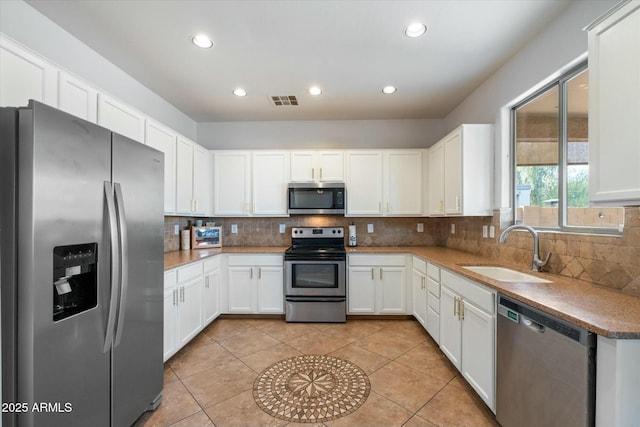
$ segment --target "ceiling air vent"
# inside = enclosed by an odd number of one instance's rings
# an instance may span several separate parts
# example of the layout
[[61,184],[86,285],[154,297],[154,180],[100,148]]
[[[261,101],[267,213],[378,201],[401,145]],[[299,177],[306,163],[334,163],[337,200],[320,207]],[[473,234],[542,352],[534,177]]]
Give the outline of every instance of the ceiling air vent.
[[270,98],[274,106],[278,107],[281,106],[298,106],[298,101],[296,97],[297,96],[293,96],[289,95],[291,96],[270,96]]

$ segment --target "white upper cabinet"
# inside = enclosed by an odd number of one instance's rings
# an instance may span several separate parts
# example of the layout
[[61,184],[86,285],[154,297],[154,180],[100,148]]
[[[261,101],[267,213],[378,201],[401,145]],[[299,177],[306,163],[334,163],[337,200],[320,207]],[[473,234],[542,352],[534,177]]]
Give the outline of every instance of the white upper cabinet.
[[21,46],[0,35],[0,106],[4,107],[9,106],[26,106],[30,98],[57,108],[58,102],[58,70],[53,65]]
[[63,71],[60,71],[58,85],[58,108],[64,111],[91,122],[97,123],[97,106],[98,90],[87,83]]
[[384,181],[385,185],[384,190],[385,214],[397,216],[405,215],[418,216],[422,215],[422,200],[423,166],[422,151],[408,150],[395,151],[385,152],[383,169],[385,178]]
[[353,151],[347,153],[347,168],[346,190],[347,196],[346,215],[354,215],[369,216],[382,214],[383,185],[382,166],[382,151]]
[[180,214],[195,215],[207,215],[210,210],[210,152],[197,144],[181,136],[178,136],[176,147],[176,213]]
[[634,0],[624,5],[595,23],[590,27],[588,35],[589,45],[589,160],[590,202],[600,205],[637,205],[640,200],[640,111],[640,1]]
[[440,141],[429,150],[429,213],[434,216],[443,215],[485,216],[492,215],[491,199],[493,164],[493,155],[492,142],[493,134],[491,125],[479,124],[467,125],[465,124],[456,129]]
[[288,215],[287,195],[287,186],[289,179],[289,153],[284,151],[257,151],[252,153],[252,170],[253,174],[252,187],[252,197],[253,201],[251,214],[255,215],[276,216],[284,216]]
[[98,97],[98,124],[124,136],[128,137],[144,144],[145,118],[143,114],[129,106],[116,100],[105,94],[99,92]]
[[246,151],[217,151],[213,153],[214,159],[214,214],[222,216],[246,216],[250,214],[251,196],[251,153]]
[[441,141],[430,148],[428,156],[428,182],[429,190],[428,194],[429,200],[429,214],[435,216],[440,215],[444,215],[444,142]]
[[194,143],[193,148],[193,182],[192,186],[193,208],[192,213],[196,215],[208,215],[211,211],[211,193],[212,189],[211,182],[211,154],[209,150],[199,145]]
[[164,153],[164,210],[165,214],[171,214],[176,212],[176,145],[177,135],[171,129],[167,128],[160,124],[151,120],[146,121],[145,144]]
[[291,182],[339,182],[344,181],[344,151],[317,151],[309,150],[307,151],[295,151],[291,152]]
[[373,151],[363,150],[347,152],[347,215],[374,216],[378,215],[401,216],[405,215],[418,216],[422,215],[423,177],[423,167],[422,150],[385,150]]

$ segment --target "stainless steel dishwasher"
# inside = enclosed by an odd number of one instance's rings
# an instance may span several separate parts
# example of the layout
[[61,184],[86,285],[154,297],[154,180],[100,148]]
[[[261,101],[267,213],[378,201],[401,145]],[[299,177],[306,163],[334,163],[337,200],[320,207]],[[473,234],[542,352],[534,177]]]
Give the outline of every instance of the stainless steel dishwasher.
[[499,295],[497,327],[497,386],[496,419],[504,427],[594,426],[595,421],[595,337],[593,333],[503,295]]

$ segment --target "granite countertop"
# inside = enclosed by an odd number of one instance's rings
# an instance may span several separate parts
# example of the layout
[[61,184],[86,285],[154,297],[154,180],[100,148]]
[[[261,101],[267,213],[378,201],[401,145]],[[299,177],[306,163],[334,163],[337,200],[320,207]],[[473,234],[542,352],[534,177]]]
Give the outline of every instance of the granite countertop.
[[164,254],[164,271],[168,270],[210,257],[224,253],[262,253],[283,254],[288,247],[238,247],[233,246],[229,247],[215,248],[209,249],[183,250],[168,252]]
[[[525,266],[517,266],[492,262],[484,257],[456,250],[438,247],[357,247],[347,249],[348,254],[407,253],[420,257],[460,275],[481,283],[501,293],[605,337],[615,339],[640,339],[640,298],[621,291],[610,289],[587,282],[554,274],[533,272]],[[553,283],[508,283],[491,279],[463,268],[466,265],[484,265],[501,266],[549,280]]]
[[[615,339],[640,339],[640,298],[630,294],[596,285],[579,280],[553,274],[532,272],[525,265],[519,266],[493,262],[484,257],[456,250],[438,247],[365,247],[347,247],[347,254],[383,254],[394,253],[415,255],[441,267],[485,285],[501,293],[605,337]],[[186,251],[177,251],[165,253],[165,270],[177,267],[223,253],[264,253],[283,254],[287,247],[224,247],[216,249],[205,249]],[[553,283],[510,283],[497,281],[462,268],[466,265],[486,265],[501,266],[550,280]]]

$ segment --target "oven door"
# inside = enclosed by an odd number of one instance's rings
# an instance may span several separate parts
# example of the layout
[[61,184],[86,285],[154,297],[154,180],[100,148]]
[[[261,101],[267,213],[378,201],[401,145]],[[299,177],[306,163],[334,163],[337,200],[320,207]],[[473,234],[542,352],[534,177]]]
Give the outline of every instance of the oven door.
[[343,260],[290,260],[285,262],[285,296],[310,297],[342,297],[346,296],[346,262]]

